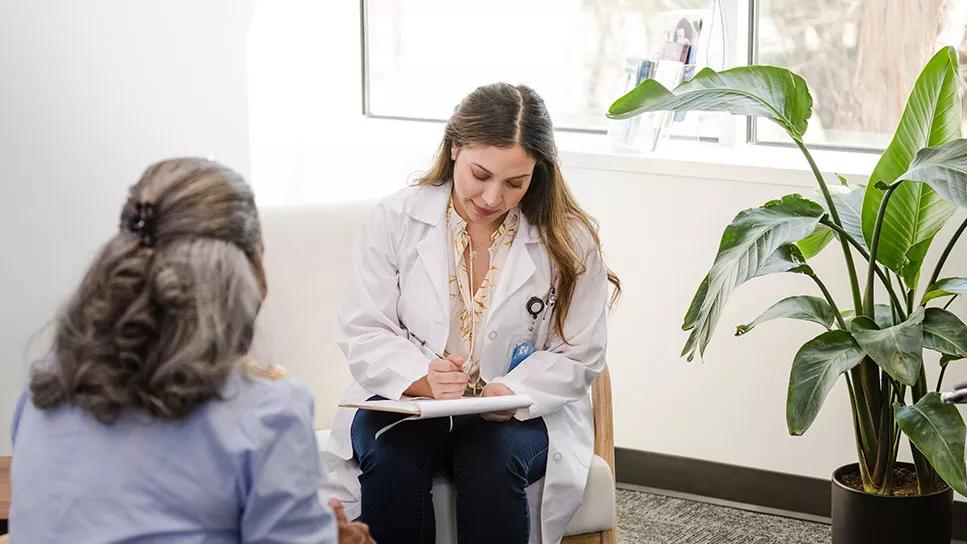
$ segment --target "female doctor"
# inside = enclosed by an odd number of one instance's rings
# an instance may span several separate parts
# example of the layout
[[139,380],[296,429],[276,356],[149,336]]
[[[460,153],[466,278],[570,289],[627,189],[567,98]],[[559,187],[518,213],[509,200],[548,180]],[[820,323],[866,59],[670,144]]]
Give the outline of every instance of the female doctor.
[[[465,396],[528,395],[534,403],[520,411],[401,422],[398,414],[339,408],[327,449],[331,491],[345,502],[350,518],[360,516],[379,543],[434,543],[434,518],[430,492],[434,473],[447,473],[456,484],[457,529],[461,543],[526,543],[532,531],[544,543],[558,542],[581,501],[593,454],[593,426],[588,387],[604,365],[609,280],[620,294],[620,281],[604,266],[595,222],[579,207],[563,179],[557,160],[552,124],[543,101],[531,88],[500,83],[478,88],[464,99],[448,122],[434,165],[417,183],[379,202],[358,238],[346,297],[339,321],[339,341],[355,381],[344,395],[344,402],[417,395],[442,399]],[[544,478],[539,520],[529,520],[526,487]]]

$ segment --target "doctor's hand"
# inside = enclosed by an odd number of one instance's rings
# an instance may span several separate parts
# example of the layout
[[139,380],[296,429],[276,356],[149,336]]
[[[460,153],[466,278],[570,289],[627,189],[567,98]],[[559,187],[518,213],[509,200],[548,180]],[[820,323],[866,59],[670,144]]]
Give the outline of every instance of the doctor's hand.
[[430,362],[426,378],[431,392],[434,399],[452,399],[462,397],[468,385],[468,376],[463,370],[464,359],[452,356],[447,359],[435,359]]
[[359,522],[349,522],[346,516],[344,508],[341,502],[336,499],[331,499],[329,503],[337,523],[338,529],[338,544],[376,544],[371,536],[367,525]]
[[[481,394],[484,397],[498,396],[515,395],[513,391],[504,385],[499,383],[490,383],[485,386]],[[481,414],[482,418],[488,421],[495,422],[506,422],[513,418],[517,410],[508,410],[506,411],[494,412]]]

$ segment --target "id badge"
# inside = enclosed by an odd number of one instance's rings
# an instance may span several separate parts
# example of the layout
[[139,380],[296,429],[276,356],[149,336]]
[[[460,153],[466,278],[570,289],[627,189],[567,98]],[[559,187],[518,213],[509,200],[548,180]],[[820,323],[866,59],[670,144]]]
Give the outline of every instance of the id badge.
[[510,372],[535,352],[535,345],[529,335],[522,335],[514,339],[513,347],[510,354],[510,360],[508,368],[508,372]]

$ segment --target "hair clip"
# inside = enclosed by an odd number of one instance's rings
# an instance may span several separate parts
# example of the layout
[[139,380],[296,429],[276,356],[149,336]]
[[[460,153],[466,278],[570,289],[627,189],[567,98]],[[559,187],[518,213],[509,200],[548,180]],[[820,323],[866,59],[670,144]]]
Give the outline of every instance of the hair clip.
[[143,247],[152,247],[155,242],[154,224],[155,214],[155,209],[154,205],[148,202],[139,202],[135,204],[135,215],[131,217],[128,226],[128,230],[140,237],[140,245]]

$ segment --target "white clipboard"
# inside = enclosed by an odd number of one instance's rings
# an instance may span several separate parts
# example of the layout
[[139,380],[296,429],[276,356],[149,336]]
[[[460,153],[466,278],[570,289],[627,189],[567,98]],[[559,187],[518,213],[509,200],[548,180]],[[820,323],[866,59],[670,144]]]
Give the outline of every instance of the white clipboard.
[[478,397],[466,397],[440,400],[424,398],[404,398],[398,401],[390,400],[376,400],[357,403],[340,403],[340,407],[354,408],[397,413],[412,416],[407,419],[426,419],[453,416],[488,413],[526,408],[534,403],[528,395],[506,395],[504,396]]

